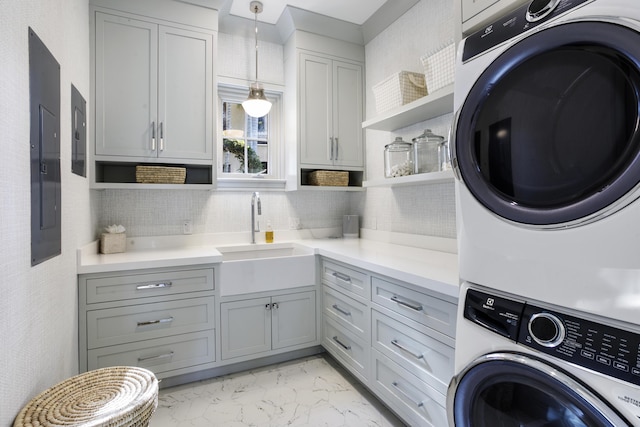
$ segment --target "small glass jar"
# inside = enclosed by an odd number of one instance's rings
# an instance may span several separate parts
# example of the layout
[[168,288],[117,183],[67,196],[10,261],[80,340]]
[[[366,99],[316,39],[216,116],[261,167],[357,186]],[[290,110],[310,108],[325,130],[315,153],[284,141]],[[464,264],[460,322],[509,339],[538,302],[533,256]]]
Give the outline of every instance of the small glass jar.
[[412,144],[407,142],[403,141],[401,137],[396,137],[396,139],[391,143],[385,146],[384,156],[385,166],[385,178],[405,176],[413,174],[414,168]]
[[414,161],[415,165],[414,169],[414,173],[436,172],[441,170],[441,152],[443,149],[444,137],[433,134],[430,129],[426,129],[422,135],[412,139],[414,151]]

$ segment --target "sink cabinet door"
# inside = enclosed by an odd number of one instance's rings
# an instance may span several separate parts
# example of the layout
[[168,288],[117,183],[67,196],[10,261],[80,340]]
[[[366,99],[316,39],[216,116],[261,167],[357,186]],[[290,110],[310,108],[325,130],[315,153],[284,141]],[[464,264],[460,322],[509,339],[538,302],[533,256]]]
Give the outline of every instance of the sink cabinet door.
[[316,341],[316,300],[314,291],[297,293],[272,297],[272,316],[273,350],[311,342]]
[[271,297],[266,297],[223,303],[221,305],[221,358],[224,360],[253,354],[271,350]]

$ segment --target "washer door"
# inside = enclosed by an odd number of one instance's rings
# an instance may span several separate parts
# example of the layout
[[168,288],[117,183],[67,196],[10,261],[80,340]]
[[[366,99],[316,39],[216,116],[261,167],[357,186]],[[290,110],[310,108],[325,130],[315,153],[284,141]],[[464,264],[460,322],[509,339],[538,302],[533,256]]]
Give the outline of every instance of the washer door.
[[565,372],[531,356],[515,353],[492,353],[479,358],[453,379],[449,387],[447,406],[450,427],[515,427],[526,426],[565,427],[618,427],[631,425],[592,391]]
[[562,24],[542,30],[513,45],[491,63],[474,84],[457,116],[453,159],[465,184],[476,199],[494,213],[510,221],[538,228],[554,228],[578,225],[601,217],[629,204],[639,196],[638,185],[640,178],[640,33],[622,25],[591,21]]

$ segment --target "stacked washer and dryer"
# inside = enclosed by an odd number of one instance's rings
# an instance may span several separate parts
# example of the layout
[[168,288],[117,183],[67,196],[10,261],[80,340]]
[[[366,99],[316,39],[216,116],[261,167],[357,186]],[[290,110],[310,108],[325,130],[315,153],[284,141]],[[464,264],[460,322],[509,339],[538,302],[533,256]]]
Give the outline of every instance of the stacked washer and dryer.
[[456,182],[461,289],[457,323],[455,375],[449,387],[447,406],[450,426],[498,427],[509,426],[640,426],[640,0],[534,0],[463,40],[458,49],[454,102],[455,120],[450,144]]

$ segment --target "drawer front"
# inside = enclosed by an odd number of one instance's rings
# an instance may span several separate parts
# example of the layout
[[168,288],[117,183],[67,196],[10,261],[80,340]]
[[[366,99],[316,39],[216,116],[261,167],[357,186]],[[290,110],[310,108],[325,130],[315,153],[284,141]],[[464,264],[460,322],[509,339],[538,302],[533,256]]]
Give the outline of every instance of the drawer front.
[[111,366],[135,366],[149,369],[156,374],[168,371],[214,362],[215,358],[215,330],[210,330],[190,334],[107,347],[100,348],[88,351],[88,370]]
[[178,271],[170,271],[158,273],[116,275],[107,277],[91,278],[86,279],[86,304],[94,303],[160,296],[199,291],[214,291],[214,269],[209,269],[202,269]]
[[214,297],[207,297],[138,305],[107,309],[87,311],[87,341],[89,349],[181,334],[211,329],[215,328],[215,311]]
[[451,337],[455,337],[456,309],[456,305],[452,303],[421,292],[420,292],[374,277],[372,279],[372,300],[376,303],[388,308],[400,314],[447,335]]
[[325,260],[322,265],[322,279],[328,284],[333,285],[344,290],[351,292],[368,300],[370,296],[369,276],[362,272]]
[[426,335],[374,310],[372,313],[373,347],[393,360],[441,393],[446,394],[448,385],[454,373],[454,348],[447,345],[430,336]]
[[364,379],[366,379],[367,374],[369,351],[369,345],[360,340],[353,334],[332,321],[332,319],[324,318],[324,335],[323,344],[331,353],[335,354],[348,365],[347,367],[352,369]]
[[369,320],[369,311],[366,305],[355,300],[325,285],[323,287],[323,307],[324,315],[330,318],[340,325],[346,328],[352,332],[363,341],[367,342],[370,321]]
[[410,425],[440,427],[448,425],[446,413],[446,397],[441,394],[383,355],[373,350],[373,364],[372,375],[373,389],[391,408],[396,410]]

